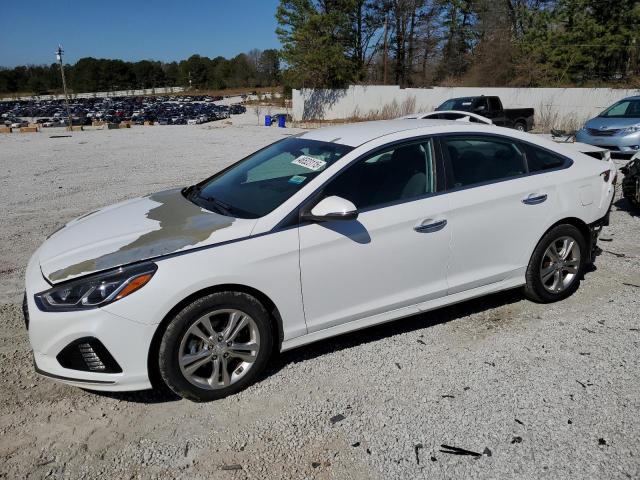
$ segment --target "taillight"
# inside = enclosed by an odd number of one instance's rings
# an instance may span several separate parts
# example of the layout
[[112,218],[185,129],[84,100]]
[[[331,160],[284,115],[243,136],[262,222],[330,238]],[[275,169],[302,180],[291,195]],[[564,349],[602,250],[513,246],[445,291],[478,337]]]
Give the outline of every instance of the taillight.
[[610,178],[611,172],[610,170],[603,171],[600,175],[605,183],[608,183]]

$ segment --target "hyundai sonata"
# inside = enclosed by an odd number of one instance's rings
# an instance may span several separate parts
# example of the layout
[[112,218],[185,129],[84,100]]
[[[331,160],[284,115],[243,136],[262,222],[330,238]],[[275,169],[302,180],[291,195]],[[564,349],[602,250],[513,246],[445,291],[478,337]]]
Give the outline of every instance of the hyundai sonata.
[[554,302],[565,298],[577,290],[586,265],[593,261],[598,232],[607,223],[617,171],[610,160],[602,161],[536,136],[489,125],[441,120],[402,119],[332,127],[292,136],[263,148],[198,184],[157,193],[110,206],[75,219],[50,236],[32,256],[26,271],[25,313],[36,369],[41,375],[88,389],[115,391],[144,389],[162,383],[184,398],[200,401],[217,399],[245,388],[259,376],[273,353],[494,292],[519,287],[535,302]]

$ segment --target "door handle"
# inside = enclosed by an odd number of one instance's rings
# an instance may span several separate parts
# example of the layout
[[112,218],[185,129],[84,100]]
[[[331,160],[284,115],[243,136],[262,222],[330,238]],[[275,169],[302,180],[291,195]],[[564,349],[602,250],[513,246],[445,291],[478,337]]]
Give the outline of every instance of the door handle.
[[526,198],[522,200],[522,204],[523,203],[527,205],[535,205],[540,204],[546,201],[548,196],[546,195],[548,194],[535,195],[537,194],[531,194]]
[[414,227],[414,231],[421,233],[429,233],[438,231],[442,229],[447,225],[447,219],[441,219],[443,220],[431,221],[428,223],[422,223]]

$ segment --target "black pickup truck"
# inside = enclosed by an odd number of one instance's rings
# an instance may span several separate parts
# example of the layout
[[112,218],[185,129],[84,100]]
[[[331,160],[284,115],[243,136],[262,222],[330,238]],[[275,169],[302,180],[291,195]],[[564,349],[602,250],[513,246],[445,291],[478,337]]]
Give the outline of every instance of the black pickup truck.
[[495,124],[499,126],[507,127],[522,131],[528,131],[533,128],[535,112],[533,108],[504,109],[500,98],[496,96],[474,96],[449,99],[443,103],[436,109],[437,111],[452,110],[472,112],[490,119]]

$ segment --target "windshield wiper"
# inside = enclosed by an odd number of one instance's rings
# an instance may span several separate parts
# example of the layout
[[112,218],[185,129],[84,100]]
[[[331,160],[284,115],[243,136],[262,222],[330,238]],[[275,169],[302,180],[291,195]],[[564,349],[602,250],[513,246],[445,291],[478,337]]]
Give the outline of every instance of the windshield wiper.
[[197,196],[200,192],[202,188],[199,184],[194,184],[186,189],[185,193],[188,197],[192,198]]
[[213,197],[198,196],[203,200],[211,204],[221,213],[228,216],[233,216],[231,211],[231,207],[223,202]]
[[202,186],[196,184],[188,187],[183,190],[183,194],[188,200],[197,205],[202,206],[201,203],[205,203],[207,208],[211,209],[211,210],[224,215],[234,217],[233,211],[236,210],[231,206],[213,197],[200,195],[202,190]]

